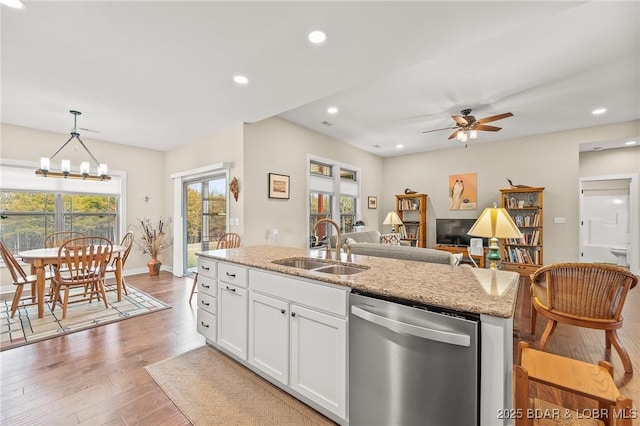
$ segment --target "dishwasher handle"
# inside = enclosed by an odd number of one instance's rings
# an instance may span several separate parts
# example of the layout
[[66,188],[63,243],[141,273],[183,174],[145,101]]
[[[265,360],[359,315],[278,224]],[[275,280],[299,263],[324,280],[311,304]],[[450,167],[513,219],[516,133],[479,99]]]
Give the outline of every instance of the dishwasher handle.
[[469,347],[471,344],[471,337],[465,334],[461,334],[438,330],[423,327],[394,320],[371,312],[356,306],[352,306],[351,309],[352,314],[367,321],[386,328],[397,333],[406,334],[430,340],[438,341],[443,343]]

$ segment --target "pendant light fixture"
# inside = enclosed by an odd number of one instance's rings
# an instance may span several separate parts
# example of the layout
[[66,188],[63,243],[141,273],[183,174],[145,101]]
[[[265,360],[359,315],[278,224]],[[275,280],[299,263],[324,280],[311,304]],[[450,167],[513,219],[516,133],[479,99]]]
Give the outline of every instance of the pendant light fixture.
[[[50,157],[41,157],[40,169],[36,170],[36,175],[46,177],[50,177],[73,178],[89,180],[98,180],[102,181],[112,179],[107,173],[107,165],[99,162],[86,146],[80,138],[80,134],[77,131],[77,116],[82,114],[78,111],[72,110],[70,112],[74,117],[74,126],[69,139]],[[61,159],[61,171],[51,171],[51,160],[61,151],[75,138],[89,155],[96,166],[96,174],[91,174],[91,167],[89,162],[82,162],[80,165],[80,173],[72,173],[70,160]]]

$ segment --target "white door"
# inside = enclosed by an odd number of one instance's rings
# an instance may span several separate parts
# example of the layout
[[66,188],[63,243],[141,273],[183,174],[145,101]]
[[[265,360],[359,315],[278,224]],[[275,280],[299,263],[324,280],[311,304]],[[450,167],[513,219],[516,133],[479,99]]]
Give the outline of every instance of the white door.
[[288,386],[289,354],[289,303],[250,291],[249,300],[249,363],[253,365],[265,373],[284,384]]
[[580,209],[580,262],[599,262],[617,264],[618,258],[611,252],[611,248],[623,248],[627,250],[627,264],[630,264],[632,272],[637,270],[638,266],[637,262],[638,226],[638,201],[634,189],[638,186],[633,177],[617,176],[618,177],[581,178]]
[[346,412],[346,320],[338,318],[291,304],[290,324],[291,330],[291,372],[290,379],[292,388],[344,419]]
[[248,290],[222,282],[220,282],[218,288],[218,293],[217,344],[244,360],[247,360],[247,324]]

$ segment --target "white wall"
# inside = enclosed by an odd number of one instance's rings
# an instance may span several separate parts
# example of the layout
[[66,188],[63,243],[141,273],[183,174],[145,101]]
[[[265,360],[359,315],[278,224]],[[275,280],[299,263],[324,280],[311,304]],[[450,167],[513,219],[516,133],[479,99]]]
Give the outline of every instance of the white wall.
[[[278,118],[271,118],[257,123],[245,125],[244,136],[245,197],[246,212],[245,217],[245,241],[247,245],[267,243],[267,232],[274,228],[278,229],[277,244],[298,247],[307,247],[307,229],[308,225],[307,210],[308,197],[307,188],[307,153],[360,167],[362,171],[362,219],[370,229],[377,229],[376,224],[382,221],[381,216],[383,212],[380,208],[373,210],[367,209],[367,196],[377,196],[379,201],[386,194],[382,190],[382,159],[376,156]],[[268,173],[290,175],[290,199],[269,199],[267,191]]]

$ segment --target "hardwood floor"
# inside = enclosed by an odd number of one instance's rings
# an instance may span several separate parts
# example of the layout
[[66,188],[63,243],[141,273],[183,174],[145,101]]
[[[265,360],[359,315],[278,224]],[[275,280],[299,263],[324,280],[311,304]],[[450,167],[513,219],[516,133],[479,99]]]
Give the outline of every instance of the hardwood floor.
[[[171,309],[33,344],[0,353],[0,423],[4,425],[188,425],[188,421],[144,370],[145,366],[179,354],[204,344],[204,338],[195,332],[195,297],[191,307],[188,302],[192,279],[174,277],[164,271],[157,277],[142,275],[127,277],[127,282],[172,306]],[[625,307],[625,324],[620,334],[621,339],[632,359],[635,375],[625,375],[617,353],[613,352],[614,378],[622,393],[631,397],[636,408],[640,400],[640,335],[640,287],[630,292]],[[604,333],[559,325],[548,345],[548,351],[596,363],[605,356]],[[513,340],[536,341],[528,332],[530,314],[529,310],[528,286],[521,284],[521,314],[515,321],[519,330]],[[579,408],[591,407],[582,401],[563,395],[550,394],[556,403]],[[545,321],[539,319],[538,339]]]

